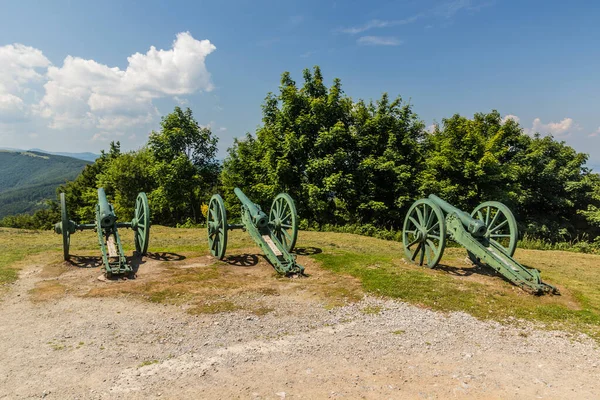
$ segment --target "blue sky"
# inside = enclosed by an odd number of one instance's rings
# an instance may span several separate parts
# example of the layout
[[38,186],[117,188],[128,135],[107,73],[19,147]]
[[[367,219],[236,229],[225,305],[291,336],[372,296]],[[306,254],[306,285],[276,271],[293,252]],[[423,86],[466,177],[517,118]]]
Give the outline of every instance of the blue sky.
[[191,108],[200,124],[209,125],[220,139],[220,158],[235,138],[254,131],[261,120],[261,104],[268,91],[276,91],[282,71],[290,71],[294,79],[300,83],[302,69],[319,64],[327,82],[339,77],[346,93],[355,99],[378,99],[383,92],[409,100],[427,125],[458,113],[467,116],[496,109],[502,114],[516,117],[526,131],[552,135],[591,156],[589,164],[600,170],[600,3],[596,1],[407,0],[403,1],[179,1],[105,1],[101,2],[45,1],[0,1],[0,147],[41,148],[52,151],[99,151],[108,147],[109,140],[120,140],[124,149],[136,149],[145,143],[150,130],[157,129],[160,116],[169,113],[177,103]]

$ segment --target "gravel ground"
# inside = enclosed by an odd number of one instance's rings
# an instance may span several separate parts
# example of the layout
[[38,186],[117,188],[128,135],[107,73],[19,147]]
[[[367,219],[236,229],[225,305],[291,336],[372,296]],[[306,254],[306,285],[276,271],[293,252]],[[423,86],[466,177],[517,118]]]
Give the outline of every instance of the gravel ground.
[[[33,265],[22,271],[20,278],[3,297],[0,307],[0,399],[115,399],[238,398],[263,399],[301,398],[557,398],[600,399],[600,352],[597,343],[585,337],[556,331],[539,331],[526,324],[503,325],[495,322],[481,322],[464,313],[442,314],[395,301],[368,297],[357,303],[329,310],[316,300],[286,294],[262,297],[260,301],[277,310],[261,317],[244,311],[210,315],[189,316],[181,307],[155,304],[129,298],[86,298],[69,294],[61,299],[37,303],[31,301],[29,290],[42,279],[41,267]],[[256,268],[270,268],[261,263]],[[84,272],[70,271],[75,276]],[[254,301],[240,297],[238,301]],[[98,285],[113,284],[97,281]]]

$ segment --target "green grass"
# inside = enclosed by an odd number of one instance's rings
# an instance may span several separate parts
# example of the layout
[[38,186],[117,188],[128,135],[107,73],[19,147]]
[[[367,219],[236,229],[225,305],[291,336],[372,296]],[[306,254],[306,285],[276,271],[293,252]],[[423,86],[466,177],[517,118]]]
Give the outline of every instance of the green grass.
[[509,316],[539,322],[550,328],[557,328],[583,332],[600,339],[600,256],[557,251],[518,250],[514,257],[525,265],[540,269],[543,281],[559,286],[562,296],[535,296],[528,294],[505,281],[500,277],[481,274],[464,261],[467,252],[460,248],[447,248],[442,262],[442,269],[432,270],[406,263],[403,259],[403,249],[400,243],[353,235],[332,233],[302,232],[300,243],[304,246],[319,248],[321,252],[312,256],[325,268],[340,274],[348,274],[361,280],[363,288],[369,293],[398,299],[439,311],[464,311],[482,319],[506,320]]
[[[149,252],[174,257],[179,261],[164,264],[166,268],[161,275],[146,281],[132,281],[126,285],[102,286],[103,293],[90,293],[90,296],[112,296],[133,294],[153,302],[173,304],[190,304],[189,313],[231,312],[239,309],[235,296],[245,293],[274,296],[289,290],[317,296],[327,309],[360,299],[363,292],[402,300],[419,306],[441,311],[463,311],[481,319],[505,320],[513,318],[536,321],[549,327],[587,333],[600,340],[600,256],[562,251],[518,250],[514,257],[524,265],[540,269],[543,280],[560,288],[561,296],[532,296],[485,269],[476,269],[465,262],[466,252],[458,247],[447,248],[439,268],[432,270],[404,262],[402,243],[349,234],[301,231],[296,246],[314,260],[307,270],[309,278],[292,280],[279,278],[275,273],[264,270],[262,274],[247,274],[243,268],[228,266],[213,259],[203,266],[180,268],[176,265],[196,262],[194,258],[208,255],[205,229],[178,229],[152,226]],[[17,279],[19,269],[25,264],[59,265],[62,257],[62,238],[50,231],[42,232],[0,228],[0,285],[5,285]],[[92,231],[74,233],[71,239],[71,253],[81,256],[100,256],[96,234]],[[246,253],[261,254],[247,233],[236,231],[230,233],[227,255]],[[121,234],[125,252],[130,256],[133,251],[133,232],[122,228]],[[47,297],[59,292],[60,287],[36,287]],[[258,302],[250,312],[261,315],[272,311]],[[247,271],[257,271],[251,267]]]
[[155,364],[159,363],[159,361],[155,359],[153,360],[146,360],[139,364],[138,367],[139,368],[146,366]]

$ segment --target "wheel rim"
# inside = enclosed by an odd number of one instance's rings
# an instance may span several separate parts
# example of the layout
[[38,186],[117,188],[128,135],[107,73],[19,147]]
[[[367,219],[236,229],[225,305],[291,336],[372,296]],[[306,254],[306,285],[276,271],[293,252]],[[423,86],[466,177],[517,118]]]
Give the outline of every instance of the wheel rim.
[[298,232],[298,217],[293,199],[287,194],[281,192],[274,200],[270,210],[269,219],[269,223],[277,238],[288,252],[291,252],[296,244]]
[[140,192],[137,197],[135,210],[136,228],[134,235],[134,239],[136,250],[140,255],[146,255],[149,243],[150,221],[150,213],[149,206],[146,194],[144,192]]
[[212,255],[220,259],[224,259],[227,242],[227,232],[228,228],[224,203],[220,195],[216,194],[212,196],[212,197],[209,203],[209,207],[207,219],[207,224],[209,248]]
[[63,257],[66,262],[70,259],[69,253],[70,241],[70,225],[66,205],[65,193],[60,193],[61,211],[61,228],[63,239]]
[[472,217],[483,221],[487,228],[485,236],[491,243],[506,254],[512,257],[516,249],[518,238],[518,230],[515,218],[509,208],[500,202],[493,201],[489,201],[481,204],[475,208],[471,215]]
[[444,216],[442,210],[434,203],[427,199],[422,199],[415,202],[409,210],[405,219],[403,229],[403,243],[405,254],[408,260],[419,265],[431,268],[435,267],[439,262],[443,254],[446,241],[446,229]]

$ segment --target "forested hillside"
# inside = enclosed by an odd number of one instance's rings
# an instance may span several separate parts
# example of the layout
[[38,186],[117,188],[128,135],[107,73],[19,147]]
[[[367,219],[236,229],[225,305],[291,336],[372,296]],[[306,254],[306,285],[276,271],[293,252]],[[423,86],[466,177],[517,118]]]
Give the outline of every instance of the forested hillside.
[[45,200],[56,198],[56,189],[59,185],[76,178],[89,162],[73,158],[36,152],[22,152],[0,151],[0,217],[22,213],[30,213],[44,206]]

